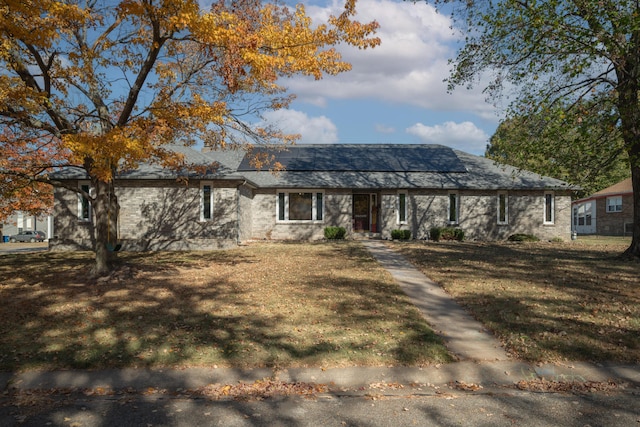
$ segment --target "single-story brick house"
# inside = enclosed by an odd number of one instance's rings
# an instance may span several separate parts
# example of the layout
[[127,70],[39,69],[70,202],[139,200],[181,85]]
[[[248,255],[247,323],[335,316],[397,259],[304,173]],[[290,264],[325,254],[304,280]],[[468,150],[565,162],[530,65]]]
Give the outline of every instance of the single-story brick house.
[[[464,230],[466,239],[491,240],[505,239],[513,233],[533,234],[542,239],[562,238],[569,240],[571,233],[571,193],[575,189],[565,182],[496,163],[491,160],[439,145],[415,144],[300,145],[269,153],[286,169],[277,173],[253,167],[249,156],[241,151],[218,151],[202,152],[183,147],[175,147],[193,163],[208,164],[218,162],[220,166],[210,174],[180,179],[172,172],[148,165],[116,177],[116,188],[120,206],[118,238],[124,250],[156,250],[209,249],[227,247],[246,241],[268,239],[322,239],[327,226],[345,227],[349,237],[365,236],[389,239],[393,229],[409,229],[413,238],[428,239],[431,226],[455,226]],[[89,205],[74,192],[58,187],[55,191],[55,237],[51,247],[91,247],[92,213]],[[67,171],[56,176],[76,186],[89,186],[88,182],[79,172]]]
[[597,192],[587,197],[573,202],[573,229],[579,234],[590,234],[614,236],[632,235],[634,213],[632,179],[628,178],[614,185]]

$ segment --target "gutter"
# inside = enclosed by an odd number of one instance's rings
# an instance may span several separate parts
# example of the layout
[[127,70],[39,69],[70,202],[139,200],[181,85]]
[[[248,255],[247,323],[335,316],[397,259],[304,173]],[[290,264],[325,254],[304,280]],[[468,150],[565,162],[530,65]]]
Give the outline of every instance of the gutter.
[[241,182],[241,183],[237,185],[236,190],[236,245],[240,245],[241,242],[240,237],[240,216],[241,212],[240,201],[241,194],[240,193],[240,188],[248,184],[246,179]]

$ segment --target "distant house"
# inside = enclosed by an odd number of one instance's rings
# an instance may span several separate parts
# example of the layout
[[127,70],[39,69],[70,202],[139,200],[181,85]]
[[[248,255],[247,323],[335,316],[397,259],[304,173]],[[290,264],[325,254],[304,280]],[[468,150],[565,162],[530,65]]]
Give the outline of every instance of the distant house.
[[22,231],[33,231],[38,230],[44,232],[48,239],[52,235],[53,221],[51,216],[42,215],[34,217],[23,212],[16,212],[8,217],[0,226],[0,230],[3,237],[0,241],[9,240],[4,238],[18,233]]
[[[180,178],[170,171],[147,165],[116,177],[116,188],[120,205],[118,238],[125,250],[153,250],[210,249],[230,246],[250,240],[322,239],[325,226],[345,227],[349,237],[367,237],[389,239],[394,229],[409,229],[413,238],[428,239],[431,227],[453,226],[463,229],[467,239],[488,240],[504,239],[515,233],[533,234],[542,239],[571,238],[571,186],[565,182],[497,164],[491,160],[438,145],[363,144],[359,145],[299,145],[268,153],[286,169],[277,173],[252,167],[252,157],[241,151],[223,151],[201,152],[183,147],[174,147],[194,163],[207,164],[218,162],[220,167],[205,175],[187,174]],[[58,187],[55,191],[55,238],[52,247],[91,247],[92,213],[89,204],[74,192]],[[56,176],[71,184],[88,188],[89,183],[79,171],[68,170]]]
[[597,192],[586,198],[574,201],[572,205],[573,213],[573,229],[579,234],[591,234],[615,236],[632,235],[633,219],[634,214],[632,180],[628,178],[614,185]]

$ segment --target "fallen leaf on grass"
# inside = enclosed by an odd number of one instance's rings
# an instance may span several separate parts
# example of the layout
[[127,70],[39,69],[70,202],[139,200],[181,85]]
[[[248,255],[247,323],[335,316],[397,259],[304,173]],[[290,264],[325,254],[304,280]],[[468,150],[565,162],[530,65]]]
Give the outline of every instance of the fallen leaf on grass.
[[527,381],[523,380],[516,383],[516,388],[527,391],[542,392],[565,392],[582,394],[600,392],[608,392],[626,388],[624,383],[617,383],[611,380],[605,382],[591,381],[555,381],[543,379],[536,379]]
[[373,383],[369,385],[369,388],[374,389],[391,389],[395,390],[402,389],[405,387],[401,384],[397,383],[377,382],[379,383]]
[[240,383],[236,385],[229,385],[211,384],[201,388],[194,390],[194,394],[200,395],[212,399],[218,399],[230,397],[234,399],[247,400],[255,399],[260,400],[266,398],[277,396],[286,396],[297,395],[309,398],[313,397],[318,393],[327,392],[328,388],[325,384],[304,383],[302,382],[290,383],[269,379],[264,379],[249,383]]
[[454,381],[449,382],[449,386],[456,389],[464,391],[477,391],[483,388],[482,386],[477,384],[471,383],[467,383],[463,381],[457,381],[457,379],[454,383]]

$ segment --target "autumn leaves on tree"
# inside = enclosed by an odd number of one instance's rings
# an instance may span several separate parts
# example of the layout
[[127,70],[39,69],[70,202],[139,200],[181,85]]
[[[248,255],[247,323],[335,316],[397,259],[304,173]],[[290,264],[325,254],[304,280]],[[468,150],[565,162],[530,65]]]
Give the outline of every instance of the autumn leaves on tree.
[[108,2],[97,0],[56,1],[52,0],[0,0],[0,59],[4,71],[0,75],[0,167],[2,194],[23,195],[43,191],[42,183],[63,185],[50,179],[49,173],[59,167],[75,167],[86,174],[94,190],[81,193],[90,200],[95,217],[96,274],[109,271],[110,252],[106,249],[114,243],[118,205],[112,180],[118,170],[134,168],[142,162],[156,162],[168,167],[182,167],[184,160],[166,149],[166,145],[203,143],[214,148],[252,144],[289,143],[297,138],[272,127],[255,127],[247,119],[258,119],[261,112],[287,107],[293,98],[282,84],[283,78],[301,74],[316,78],[348,71],[350,67],[333,46],[347,44],[363,49],[378,46],[377,22],[361,23],[355,20],[356,0],[347,0],[341,13],[320,24],[312,22],[301,4],[294,9],[256,0],[218,1],[208,10],[201,10],[198,0],[127,0]]

